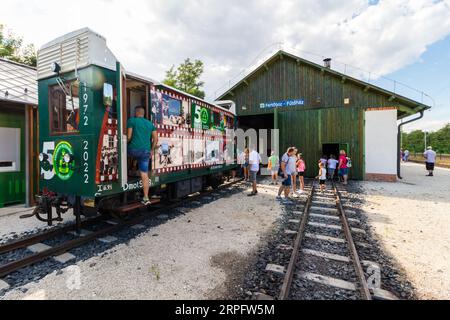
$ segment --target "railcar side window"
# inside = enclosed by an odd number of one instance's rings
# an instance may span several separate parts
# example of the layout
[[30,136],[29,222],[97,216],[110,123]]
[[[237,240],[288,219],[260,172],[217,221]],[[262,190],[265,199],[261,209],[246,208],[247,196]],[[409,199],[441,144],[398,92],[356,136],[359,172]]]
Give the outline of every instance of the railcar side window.
[[79,129],[79,86],[77,82],[74,81],[66,84],[64,88],[59,85],[54,85],[49,87],[49,106],[51,129],[51,133],[77,133]]

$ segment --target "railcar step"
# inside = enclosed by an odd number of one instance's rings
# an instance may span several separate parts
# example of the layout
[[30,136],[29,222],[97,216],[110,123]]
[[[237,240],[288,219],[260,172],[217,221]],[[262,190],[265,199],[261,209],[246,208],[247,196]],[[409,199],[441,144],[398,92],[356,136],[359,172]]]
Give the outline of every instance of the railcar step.
[[138,209],[145,208],[149,206],[154,205],[160,203],[161,200],[159,199],[150,199],[150,202],[151,204],[147,206],[143,204],[140,202],[134,202],[120,207],[115,210],[118,213],[127,213]]

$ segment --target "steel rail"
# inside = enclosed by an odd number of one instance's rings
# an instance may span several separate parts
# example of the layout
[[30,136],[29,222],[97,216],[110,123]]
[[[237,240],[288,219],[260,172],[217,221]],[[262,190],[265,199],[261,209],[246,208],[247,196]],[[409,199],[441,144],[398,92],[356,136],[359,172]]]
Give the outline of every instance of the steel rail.
[[289,295],[296,263],[300,249],[301,244],[303,240],[307,222],[309,218],[309,213],[313,196],[315,189],[314,183],[313,181],[311,188],[307,201],[304,208],[303,214],[298,232],[295,240],[293,249],[289,264],[284,278],[279,296],[279,300],[284,300],[288,299]]
[[[45,231],[16,240],[13,241],[0,246],[0,254],[2,254],[38,243],[45,240],[50,239],[62,234],[72,231],[76,231],[76,224],[71,224],[66,226],[53,228],[53,229]],[[83,220],[82,223],[82,227],[86,227],[101,221],[104,217],[100,216],[96,216],[96,217]]]
[[[25,267],[44,260],[50,257],[61,254],[98,238],[118,231],[128,226],[139,224],[148,218],[147,216],[140,216],[128,221],[124,221],[120,223],[92,233],[87,235],[61,244],[41,252],[30,255],[22,259],[11,262],[0,266],[0,279],[11,273]],[[239,179],[232,182],[221,185],[217,189],[203,192],[188,199],[177,202],[150,212],[153,215],[164,212],[166,210],[175,208],[181,204],[186,202],[190,202],[222,189],[224,189],[242,181],[244,179]]]
[[342,223],[344,228],[343,228],[349,249],[352,259],[358,280],[360,286],[360,290],[362,297],[366,300],[372,300],[372,296],[371,296],[365,276],[361,264],[353,239],[350,228],[345,211],[343,207],[340,193],[333,181],[333,188],[336,195],[336,202]]

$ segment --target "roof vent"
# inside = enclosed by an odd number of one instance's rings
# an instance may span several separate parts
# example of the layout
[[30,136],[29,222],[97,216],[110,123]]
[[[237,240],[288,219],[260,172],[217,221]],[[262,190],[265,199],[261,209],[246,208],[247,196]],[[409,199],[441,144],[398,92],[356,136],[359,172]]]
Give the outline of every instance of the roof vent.
[[331,68],[331,60],[333,59],[329,58],[327,58],[323,60],[324,64],[324,67],[329,68]]

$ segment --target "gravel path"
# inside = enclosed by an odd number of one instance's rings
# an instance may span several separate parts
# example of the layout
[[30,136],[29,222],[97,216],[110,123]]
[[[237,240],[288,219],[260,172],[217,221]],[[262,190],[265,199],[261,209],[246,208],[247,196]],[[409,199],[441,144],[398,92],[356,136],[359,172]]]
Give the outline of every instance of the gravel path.
[[183,212],[156,226],[148,225],[145,230],[130,240],[122,241],[105,251],[50,274],[43,278],[7,292],[1,299],[206,299],[227,298],[238,293],[247,266],[253,261],[255,252],[261,240],[272,230],[274,222],[280,217],[281,206],[274,200],[275,192],[272,188],[261,187],[259,195],[255,197],[246,197],[249,190],[245,185],[244,192],[235,193],[210,202],[203,202],[196,208],[184,208]]
[[396,183],[386,183],[368,182],[362,184],[366,194],[366,202],[363,209],[366,213],[369,223],[374,234],[380,241],[385,251],[396,260],[414,286],[418,299],[450,299],[450,170],[437,168],[435,172],[435,177],[425,177],[426,173],[424,166],[411,163],[407,163],[402,166],[403,181]]

